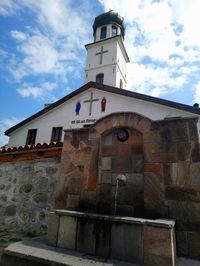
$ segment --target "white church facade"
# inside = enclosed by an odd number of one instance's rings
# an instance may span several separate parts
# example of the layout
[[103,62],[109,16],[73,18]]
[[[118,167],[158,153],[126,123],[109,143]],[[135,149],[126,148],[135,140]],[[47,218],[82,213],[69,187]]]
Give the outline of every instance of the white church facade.
[[5,133],[9,138],[9,147],[16,147],[54,141],[63,141],[63,130],[68,129],[89,127],[101,118],[114,113],[125,112],[137,113],[154,121],[158,120],[169,119],[173,117],[199,117],[200,113],[199,108],[165,100],[145,95],[126,90],[126,64],[129,60],[123,41],[125,29],[123,19],[115,12],[110,11],[97,17],[94,22],[93,27],[94,42],[86,45],[87,55],[87,59],[85,71],[85,84],[73,92],[9,129]]

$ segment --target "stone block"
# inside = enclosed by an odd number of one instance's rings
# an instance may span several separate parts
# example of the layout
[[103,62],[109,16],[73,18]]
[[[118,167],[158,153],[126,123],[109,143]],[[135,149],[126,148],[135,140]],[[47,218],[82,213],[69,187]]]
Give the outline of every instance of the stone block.
[[144,166],[144,172],[150,172],[159,173],[163,173],[163,164],[161,163],[145,163]]
[[146,202],[144,204],[144,211],[145,217],[148,217],[150,219],[159,219],[160,217],[165,218],[169,218],[168,210],[168,206],[158,205]]
[[164,187],[164,179],[162,174],[158,173],[144,173],[144,199],[145,203],[156,205],[163,205],[164,203],[165,198]]
[[92,191],[84,190],[82,192],[81,190],[80,201],[79,206],[81,210],[86,211],[94,212],[96,209],[96,200],[97,202],[96,195],[96,191]]
[[160,134],[158,130],[150,130],[148,131],[143,133],[143,141],[144,143],[149,142],[161,142],[161,138]]
[[190,222],[200,222],[200,202],[192,202],[188,201],[187,204],[188,211],[187,220]]
[[112,182],[112,175],[111,171],[105,171],[103,172],[102,170],[100,183],[106,183],[111,184]]
[[138,159],[140,160],[133,159],[132,162],[132,168],[134,173],[143,173],[143,169],[144,165],[143,159]]
[[188,125],[189,133],[190,140],[195,141],[199,142],[198,141],[198,135],[197,120],[195,119],[191,119],[187,121]]
[[108,157],[116,155],[117,151],[117,146],[103,146],[102,149],[102,157]]
[[188,255],[188,241],[187,232],[181,231],[176,231],[176,241],[177,251],[177,255],[181,257],[187,257]]
[[131,155],[131,146],[130,145],[122,144],[120,146],[119,144],[117,148],[118,148],[117,154],[121,155],[122,156],[127,156]]
[[196,259],[200,259],[200,233],[198,232],[188,232],[188,249],[189,247],[188,253],[189,257],[196,258]]
[[[119,184],[117,194],[117,203],[123,205],[130,205],[132,206],[137,203],[142,203],[144,198],[143,186],[136,186],[132,183],[128,182],[130,183],[123,184]],[[115,197],[116,191],[116,186],[113,186],[113,202]]]
[[136,130],[138,130],[140,132],[145,132],[149,131],[151,123],[151,121],[145,118],[141,118],[143,119],[140,119],[140,122],[139,120],[136,126]]
[[177,163],[164,163],[163,165],[163,169],[164,175],[165,185],[174,185],[176,184],[177,172]]
[[68,194],[67,201],[67,208],[74,209],[78,208],[79,206],[80,195],[78,195]]
[[139,155],[143,154],[143,146],[142,145],[137,143],[138,144],[133,144],[132,147],[132,155]]
[[107,221],[99,220],[95,220],[95,224],[94,222],[95,227],[94,230],[96,238],[96,254],[98,257],[109,258],[110,252],[110,243],[111,227],[111,223]]
[[189,176],[190,180],[189,181],[191,185],[198,185],[196,186],[200,185],[200,162],[193,162],[195,163],[191,163],[189,172]]
[[96,240],[94,232],[94,221],[90,219],[86,219],[78,218],[78,222],[77,241],[77,251],[82,252],[86,254],[95,255],[95,244]]
[[177,171],[176,184],[178,185],[182,185],[180,186],[186,185],[187,181],[188,183],[189,171],[189,164],[187,162],[183,161],[178,161],[177,164]]
[[180,187],[181,186],[170,187],[172,186],[168,187],[167,187],[165,191],[166,193],[166,199],[172,200],[183,201],[200,202],[200,189],[196,188]]
[[168,201],[169,207],[169,216],[170,218],[179,220],[186,221],[188,220],[188,205],[186,201],[178,201],[174,200],[170,200]]
[[110,135],[106,135],[108,136],[103,136],[102,141],[103,145],[109,146],[113,144],[112,137],[114,136]]
[[113,172],[118,172],[122,173],[127,172],[132,172],[132,167],[131,158],[126,156],[115,156],[117,157],[112,157],[112,166],[111,168]]
[[76,238],[77,222],[77,218],[75,217],[65,216],[61,216],[60,218],[60,222],[58,234],[58,239],[57,246],[63,248],[72,249],[70,250],[75,250],[76,246]]
[[193,145],[191,156],[192,162],[199,162],[200,160],[200,150],[199,143],[197,142],[194,144]]
[[48,224],[47,237],[48,245],[53,246],[57,246],[58,229],[59,225],[59,215],[53,212],[50,212],[48,218]]
[[187,124],[185,121],[175,119],[177,120],[172,120],[170,121],[168,120],[160,122],[160,127],[161,125],[160,131],[162,142],[169,142],[184,141],[188,141],[189,139],[188,129]]
[[182,160],[180,161],[188,160],[190,159],[191,149],[191,143],[189,142],[178,142],[177,145],[177,160]]
[[187,162],[183,161],[179,161],[175,163],[173,163],[165,164],[164,171],[165,176],[166,184],[180,185],[184,185],[187,183],[189,172],[189,166]]
[[99,185],[99,198],[101,202],[111,203],[112,201],[112,184],[108,183],[104,184]]
[[111,170],[111,157],[102,157],[101,168],[103,170]]
[[126,182],[128,183],[132,183],[134,185],[132,186],[143,187],[144,183],[143,172],[142,174],[140,173],[129,173],[125,175],[127,178]]
[[169,228],[161,228],[150,226],[144,226],[144,265],[153,266],[175,266],[176,257],[175,244],[175,238],[173,229]]
[[68,188],[68,193],[71,194],[80,194],[81,190],[81,178],[79,177],[71,177],[70,179],[69,177]]
[[126,261],[133,263],[136,263],[143,264],[143,229],[141,225],[125,224],[124,224],[120,226],[116,224],[112,224],[111,235],[111,257],[115,259],[118,259]]
[[112,205],[112,212],[114,215],[125,216],[133,217],[134,216],[135,218],[135,208],[133,206],[127,205],[115,204],[117,205]]

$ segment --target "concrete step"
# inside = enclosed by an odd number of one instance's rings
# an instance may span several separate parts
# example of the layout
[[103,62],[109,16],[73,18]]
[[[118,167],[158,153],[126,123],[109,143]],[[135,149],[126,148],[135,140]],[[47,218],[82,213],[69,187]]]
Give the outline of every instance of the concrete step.
[[[10,245],[6,248],[3,251],[2,259],[0,263],[0,266],[48,266],[46,265],[55,266],[115,266],[140,266],[138,265],[119,261],[107,260],[107,261],[99,259],[95,257],[80,253],[59,248],[51,247],[47,245],[45,237],[36,237],[38,238],[28,239]],[[177,266],[200,266],[200,261],[196,260],[192,260],[187,258],[177,258]]]
[[121,266],[132,266],[135,264],[130,264],[126,262],[113,261],[109,260],[108,261],[102,260],[92,256],[88,256],[80,253],[59,248],[51,247],[46,244],[46,238],[42,237],[26,240],[9,245],[8,247],[4,249],[0,266],[46,266],[48,265],[57,266],[110,266],[114,265]]

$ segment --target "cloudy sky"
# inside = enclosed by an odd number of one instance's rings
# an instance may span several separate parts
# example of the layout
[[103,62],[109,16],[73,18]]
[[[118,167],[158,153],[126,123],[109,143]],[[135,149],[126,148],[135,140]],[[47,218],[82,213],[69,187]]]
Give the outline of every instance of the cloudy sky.
[[200,17],[199,13],[200,7],[200,0],[92,0],[0,0],[0,96],[1,100],[0,109],[0,146],[8,142],[3,132],[16,123],[42,109],[45,103],[51,103],[57,100],[83,85],[86,54],[84,45],[93,41],[92,26],[95,16],[112,9],[124,17],[126,26],[125,45],[130,58],[130,62],[127,67],[128,89],[139,92],[191,105],[195,102],[200,102],[200,26]]

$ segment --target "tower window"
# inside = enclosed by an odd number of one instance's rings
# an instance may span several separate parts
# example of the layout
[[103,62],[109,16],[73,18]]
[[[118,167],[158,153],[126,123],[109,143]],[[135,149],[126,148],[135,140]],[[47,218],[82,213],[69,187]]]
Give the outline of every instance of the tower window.
[[36,137],[37,131],[37,129],[29,129],[28,132],[26,141],[26,145],[30,145],[35,144]]
[[123,83],[121,79],[120,80],[120,88],[123,89]]
[[107,27],[105,26],[101,28],[100,40],[101,39],[105,39],[107,34]]
[[51,141],[61,141],[62,135],[62,127],[53,127],[52,132]]
[[100,75],[99,73],[96,77],[96,83],[98,83],[103,84],[104,80],[104,75],[102,72]]
[[112,37],[117,35],[117,27],[116,26],[112,26]]

